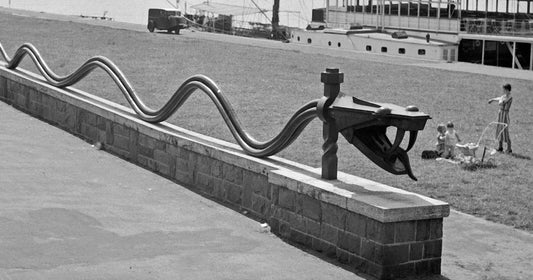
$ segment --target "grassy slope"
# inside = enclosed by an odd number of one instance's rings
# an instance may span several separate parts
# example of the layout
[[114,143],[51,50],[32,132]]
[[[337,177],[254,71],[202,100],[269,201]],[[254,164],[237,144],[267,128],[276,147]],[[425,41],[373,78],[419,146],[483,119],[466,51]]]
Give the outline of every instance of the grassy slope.
[[[498,168],[471,172],[462,170],[456,165],[443,162],[420,160],[421,150],[434,148],[437,123],[452,120],[465,142],[476,142],[487,124],[497,117],[497,105],[487,105],[487,99],[501,94],[501,85],[507,81],[513,85],[514,101],[511,116],[511,131],[514,152],[526,157],[531,156],[530,147],[533,128],[533,94],[533,86],[529,81],[506,79],[482,75],[437,70],[408,65],[373,62],[368,59],[349,59],[224,43],[163,34],[142,33],[77,24],[2,15],[0,19],[0,41],[11,56],[23,42],[31,42],[38,48],[52,69],[62,75],[70,73],[87,59],[96,55],[103,55],[114,61],[123,71],[146,103],[154,108],[162,105],[185,79],[194,74],[205,74],[217,82],[234,106],[237,114],[250,134],[260,139],[270,138],[278,132],[293,112],[303,104],[322,95],[320,73],[328,66],[339,67],[345,74],[345,82],[342,86],[342,91],[366,100],[418,106],[432,117],[410,154],[413,170],[420,180],[414,183],[406,176],[394,176],[378,168],[355,149],[339,139],[339,167],[343,171],[449,202],[455,209],[533,232],[532,160],[497,154]],[[216,110],[207,97],[200,93],[193,96],[175,115],[170,121],[185,128],[234,142]],[[315,120],[291,147],[279,155],[312,166],[320,166],[321,124]],[[126,100],[102,71],[97,71],[75,86],[124,105]],[[21,67],[35,71],[35,67],[26,59]]]

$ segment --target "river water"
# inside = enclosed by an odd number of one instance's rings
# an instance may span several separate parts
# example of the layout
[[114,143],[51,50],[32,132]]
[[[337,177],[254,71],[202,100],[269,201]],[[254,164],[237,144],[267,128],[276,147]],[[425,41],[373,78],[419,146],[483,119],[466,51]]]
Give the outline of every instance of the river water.
[[[117,21],[142,24],[146,24],[147,20],[147,12],[149,8],[172,8],[176,4],[176,0],[0,0],[0,6],[5,7],[26,10],[67,15],[76,15],[103,16],[105,11],[107,16],[112,18]],[[305,27],[311,19],[311,13],[313,8],[320,8],[325,7],[325,0],[280,0],[280,24],[296,27]],[[249,7],[255,7],[254,2],[262,9],[272,10],[273,0],[218,0],[213,2]],[[205,2],[205,0],[197,0],[187,1],[181,0],[178,5],[182,11],[186,9],[188,13],[194,13],[194,10],[189,7]],[[251,15],[242,16],[240,20],[249,21],[266,22],[265,16],[259,13]],[[271,17],[271,13],[267,13],[267,16]]]

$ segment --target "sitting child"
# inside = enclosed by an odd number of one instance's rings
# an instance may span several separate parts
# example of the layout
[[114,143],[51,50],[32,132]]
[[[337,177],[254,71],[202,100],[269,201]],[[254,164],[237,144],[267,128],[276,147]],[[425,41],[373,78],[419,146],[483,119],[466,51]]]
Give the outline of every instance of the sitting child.
[[445,140],[443,157],[448,159],[449,158],[454,159],[455,155],[454,151],[456,143],[461,142],[461,141],[458,134],[457,133],[454,128],[454,124],[452,122],[448,122],[446,126]]
[[438,133],[437,138],[436,148],[437,156],[440,157],[442,156],[445,150],[445,136],[446,128],[444,124],[439,124],[437,128]]

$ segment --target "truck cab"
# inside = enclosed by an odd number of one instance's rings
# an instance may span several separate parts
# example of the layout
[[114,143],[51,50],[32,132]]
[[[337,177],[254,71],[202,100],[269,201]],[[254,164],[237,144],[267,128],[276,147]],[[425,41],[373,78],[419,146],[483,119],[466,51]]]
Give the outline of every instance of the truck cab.
[[180,30],[188,27],[186,19],[182,16],[180,11],[175,9],[157,9],[149,9],[148,16],[148,22],[147,27],[150,32],[154,32],[154,30],[166,30],[169,34],[173,31],[177,34],[179,34]]

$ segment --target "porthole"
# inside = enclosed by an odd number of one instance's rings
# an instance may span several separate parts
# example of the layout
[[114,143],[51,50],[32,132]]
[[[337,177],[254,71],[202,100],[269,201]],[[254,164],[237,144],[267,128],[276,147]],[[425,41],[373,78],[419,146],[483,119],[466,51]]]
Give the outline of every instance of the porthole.
[[368,45],[366,45],[366,51],[372,51],[372,46]]
[[399,54],[405,54],[406,50],[405,52],[405,48],[399,48],[398,51]]
[[386,53],[387,51],[387,47],[381,47],[381,52]]
[[418,55],[425,55],[426,54],[426,50],[424,49],[418,49]]
[[307,41],[308,44],[311,44],[312,43],[312,39],[310,38],[308,38]]

